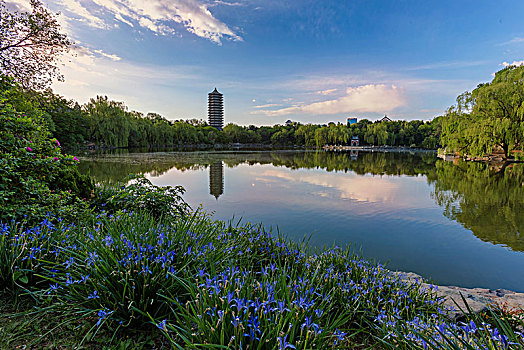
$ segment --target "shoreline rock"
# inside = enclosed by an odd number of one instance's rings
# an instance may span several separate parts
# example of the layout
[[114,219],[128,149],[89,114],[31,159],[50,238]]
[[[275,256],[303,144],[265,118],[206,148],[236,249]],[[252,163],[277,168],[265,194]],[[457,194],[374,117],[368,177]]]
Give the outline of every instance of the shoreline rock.
[[466,288],[454,286],[449,286],[431,285],[421,276],[413,272],[391,271],[392,276],[399,276],[404,280],[410,282],[421,281],[421,285],[426,288],[433,286],[437,287],[437,295],[444,298],[444,306],[453,310],[449,314],[449,318],[455,321],[459,320],[464,317],[468,310],[461,296],[463,296],[472,312],[477,313],[487,311],[490,306],[497,306],[507,311],[524,311],[524,293],[520,293],[504,289],[470,288]]

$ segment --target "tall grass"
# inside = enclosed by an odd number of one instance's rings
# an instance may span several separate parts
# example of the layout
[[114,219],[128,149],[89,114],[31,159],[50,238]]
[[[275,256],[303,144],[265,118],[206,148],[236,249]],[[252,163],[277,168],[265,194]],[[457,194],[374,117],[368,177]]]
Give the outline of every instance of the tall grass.
[[273,236],[261,226],[237,226],[213,220],[201,212],[169,220],[158,219],[142,212],[129,213],[120,212],[115,215],[100,215],[75,225],[45,221],[32,228],[2,224],[0,240],[0,280],[2,289],[14,291],[21,290],[38,300],[41,310],[60,310],[65,319],[82,319],[92,327],[85,334],[85,339],[95,337],[99,329],[115,333],[148,329],[157,331],[176,348],[293,349],[316,349],[376,346],[398,348],[426,347],[468,349],[470,343],[480,346],[522,346],[524,342],[518,331],[519,324],[494,314],[482,324],[472,319],[478,331],[473,332],[463,325],[449,322],[446,318],[447,312],[433,290],[425,290],[420,283],[408,283],[392,275],[380,265],[366,261],[349,250],[336,248],[319,251]]

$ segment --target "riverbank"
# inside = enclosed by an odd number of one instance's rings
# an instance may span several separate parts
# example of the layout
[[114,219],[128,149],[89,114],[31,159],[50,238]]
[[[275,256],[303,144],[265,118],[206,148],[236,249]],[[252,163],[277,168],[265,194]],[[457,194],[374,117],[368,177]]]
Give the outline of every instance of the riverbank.
[[[436,289],[437,296],[444,299],[443,305],[450,311],[448,315],[449,319],[454,320],[464,320],[469,312],[478,313],[487,312],[491,308],[500,308],[507,312],[518,314],[524,316],[524,293],[520,293],[504,289],[468,288],[453,286],[439,286]],[[410,283],[421,283],[423,287],[429,289],[435,285],[425,282],[423,277],[412,272],[391,271],[391,275],[402,279]]]
[[435,149],[425,149],[413,147],[406,147],[384,146],[375,146],[371,145],[367,146],[358,146],[336,145],[324,145],[321,149],[328,151],[356,151],[379,152],[425,152],[434,153],[438,151]]
[[133,152],[155,152],[178,151],[197,151],[202,150],[202,151],[225,150],[294,150],[317,149],[314,147],[310,147],[295,145],[280,145],[260,143],[219,143],[211,144],[201,143],[199,144],[183,144],[163,146],[156,146],[133,148],[135,147],[103,147],[87,146],[82,149],[82,151],[90,153],[119,152],[119,150]]
[[[252,348],[285,349],[287,344],[297,349],[398,348],[426,348],[429,343],[435,348],[462,348],[463,341],[480,346],[493,342],[493,334],[502,334],[513,341],[524,343],[512,322],[520,322],[509,314],[490,313],[467,315],[461,320],[487,330],[473,335],[450,317],[434,286],[408,280],[356,255],[349,249],[332,248],[319,251],[272,235],[259,225],[236,226],[220,221],[212,221],[207,215],[195,213],[167,220],[152,217],[144,212],[118,212],[113,215],[98,215],[95,219],[72,225],[65,222],[43,222],[34,227],[2,225],[1,251],[13,251],[7,257],[11,260],[1,265],[15,268],[0,271],[5,281],[14,281],[10,292],[29,294],[37,305],[12,316],[0,315],[0,335],[7,347],[68,343],[72,346],[96,346],[101,340],[122,349],[122,339],[128,339],[130,348],[146,336],[158,348],[193,348],[203,344],[237,349]],[[28,329],[35,318],[51,320],[51,327],[13,338],[11,330]],[[54,326],[77,330],[69,340],[53,333]],[[502,347],[506,339],[502,338],[495,343]]]

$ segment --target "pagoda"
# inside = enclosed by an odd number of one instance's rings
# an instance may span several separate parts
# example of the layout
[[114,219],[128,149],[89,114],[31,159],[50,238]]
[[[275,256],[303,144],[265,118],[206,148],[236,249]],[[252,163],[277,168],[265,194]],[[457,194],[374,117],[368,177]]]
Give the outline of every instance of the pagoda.
[[209,125],[218,129],[218,130],[222,130],[223,126],[224,119],[223,96],[223,94],[219,93],[215,87],[214,91],[208,94],[208,121]]

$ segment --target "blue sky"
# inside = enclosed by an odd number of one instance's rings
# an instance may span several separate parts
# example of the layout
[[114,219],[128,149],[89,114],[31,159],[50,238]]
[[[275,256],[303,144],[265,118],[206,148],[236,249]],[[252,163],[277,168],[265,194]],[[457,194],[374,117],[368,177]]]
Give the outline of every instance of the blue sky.
[[[272,125],[289,119],[306,123],[343,122],[348,115],[375,120],[386,114],[393,119],[430,119],[441,114],[454,103],[457,95],[491,79],[491,75],[507,64],[524,64],[524,1],[485,0],[469,1],[380,1],[308,0],[300,1],[242,0],[44,0],[49,9],[61,12],[60,19],[64,29],[76,43],[73,54],[64,61],[65,82],[53,84],[54,91],[83,103],[98,94],[125,102],[133,110],[159,113],[169,119],[207,118],[206,94],[216,87],[225,95],[225,121],[241,124]],[[7,0],[22,7],[27,0]]]

